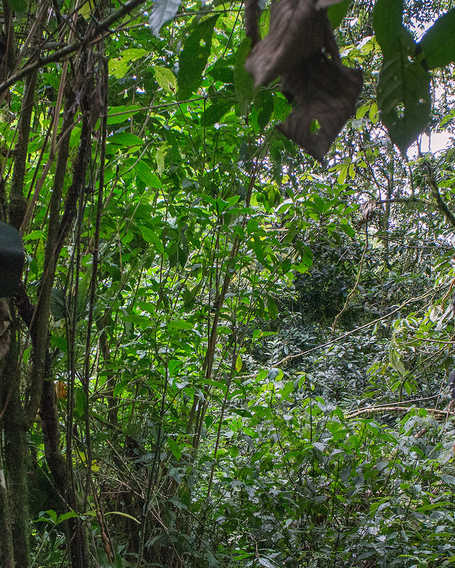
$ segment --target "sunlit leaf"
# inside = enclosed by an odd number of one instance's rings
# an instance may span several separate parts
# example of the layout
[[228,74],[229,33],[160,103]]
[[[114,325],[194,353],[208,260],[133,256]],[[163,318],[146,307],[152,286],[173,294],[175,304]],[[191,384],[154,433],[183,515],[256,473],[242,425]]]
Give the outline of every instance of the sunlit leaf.
[[139,178],[147,187],[154,188],[160,188],[162,185],[160,180],[151,170],[150,166],[145,162],[141,160],[137,162],[134,169],[136,173]]
[[167,92],[171,94],[176,94],[177,88],[177,80],[175,76],[171,70],[165,67],[159,66],[154,66],[155,77],[159,86]]

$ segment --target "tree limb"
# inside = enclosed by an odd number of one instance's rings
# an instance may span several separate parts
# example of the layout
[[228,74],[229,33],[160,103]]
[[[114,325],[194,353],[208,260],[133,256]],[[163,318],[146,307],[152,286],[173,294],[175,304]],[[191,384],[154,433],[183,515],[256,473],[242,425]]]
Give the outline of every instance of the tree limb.
[[85,36],[80,40],[73,42],[45,57],[31,58],[35,60],[13,74],[7,79],[0,84],[0,95],[11,86],[23,78],[36,69],[51,63],[59,61],[78,50],[79,48],[100,40],[104,37],[104,33],[109,30],[109,27],[118,20],[129,13],[141,4],[146,0],[131,0],[109,16],[104,19],[93,28],[88,30]]

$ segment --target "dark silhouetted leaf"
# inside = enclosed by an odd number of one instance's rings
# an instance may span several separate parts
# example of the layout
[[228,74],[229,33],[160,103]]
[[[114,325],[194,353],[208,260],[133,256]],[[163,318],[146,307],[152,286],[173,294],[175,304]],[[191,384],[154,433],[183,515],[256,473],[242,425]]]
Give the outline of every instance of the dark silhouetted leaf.
[[419,44],[422,49],[425,61],[429,69],[441,67],[455,61],[455,8],[451,10],[439,18],[431,28],[426,33]]
[[343,1],[335,4],[329,7],[327,11],[328,18],[332,27],[333,28],[337,28],[341,23],[343,19],[346,15],[349,9],[352,0],[343,0]]
[[233,104],[233,100],[226,99],[217,100],[213,105],[210,105],[204,112],[202,118],[202,123],[205,127],[213,124],[217,122],[229,111]]
[[197,24],[185,41],[183,49],[179,61],[178,86],[178,99],[187,99],[200,85],[202,74],[205,68],[211,49],[213,29],[219,15],[217,15],[204,20]]
[[252,77],[245,68],[245,63],[251,48],[251,42],[250,38],[245,38],[240,45],[237,51],[234,72],[234,84],[236,93],[242,114],[246,112],[249,104],[253,97],[254,89]]
[[375,5],[373,15],[373,22],[376,38],[381,48],[383,55],[386,57],[396,52],[397,47],[397,43],[403,29],[402,22],[403,0],[378,0]]
[[22,13],[26,11],[27,7],[27,2],[24,0],[8,0],[8,4],[11,8],[13,10],[19,13]]
[[385,58],[380,75],[377,89],[378,103],[382,120],[389,132],[392,141],[404,152],[428,123],[431,108],[430,87],[430,75],[414,57],[416,46],[409,33],[403,29],[397,51]]

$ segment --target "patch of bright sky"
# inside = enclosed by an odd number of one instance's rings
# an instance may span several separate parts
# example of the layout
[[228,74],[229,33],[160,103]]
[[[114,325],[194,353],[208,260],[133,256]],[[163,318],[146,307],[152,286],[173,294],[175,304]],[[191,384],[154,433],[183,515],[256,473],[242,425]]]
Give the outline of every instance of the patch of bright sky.
[[425,153],[430,152],[434,154],[448,149],[454,145],[454,141],[450,133],[444,131],[442,132],[433,132],[429,134],[424,134],[420,135],[418,141],[412,144],[407,151],[407,155],[409,159],[414,159],[421,153]]

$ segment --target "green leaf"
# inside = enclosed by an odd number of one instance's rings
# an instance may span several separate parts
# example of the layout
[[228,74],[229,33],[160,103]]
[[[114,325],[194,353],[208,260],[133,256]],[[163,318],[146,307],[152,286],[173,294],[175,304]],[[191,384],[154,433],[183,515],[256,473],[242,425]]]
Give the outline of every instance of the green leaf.
[[136,61],[136,60],[141,58],[149,53],[146,49],[140,48],[129,48],[122,51],[121,55],[122,59],[128,62]]
[[184,99],[189,98],[196,89],[200,86],[202,75],[206,65],[211,49],[213,29],[218,18],[218,14],[199,23],[198,24],[185,41],[179,61],[178,86],[178,99]]
[[240,354],[238,354],[236,359],[235,366],[235,370],[238,372],[240,372],[242,368],[242,360]]
[[402,22],[403,4],[403,0],[377,0],[373,13],[373,24],[377,40],[385,57],[396,51],[397,43],[403,29]]
[[156,232],[157,231],[144,226],[140,226],[140,231],[144,240],[149,243],[154,245],[158,251],[163,252],[164,248],[162,242]]
[[272,91],[262,89],[258,93],[255,98],[255,106],[257,106],[257,121],[259,129],[262,130],[266,127],[269,122],[270,121],[274,106],[274,100]]
[[166,156],[168,149],[168,147],[166,143],[165,143],[156,149],[155,158],[156,161],[158,174],[160,175],[164,172],[165,166]]
[[82,388],[78,387],[74,389],[74,416],[79,419],[85,418],[88,408],[88,403],[86,395]]
[[173,320],[168,323],[168,327],[169,329],[180,330],[192,330],[194,326],[193,325],[192,323],[182,319],[176,319],[178,320]]
[[180,0],[155,0],[149,20],[149,25],[153,34],[158,37],[159,36],[159,32],[163,24],[170,20],[174,18],[174,17],[177,12],[180,5]]
[[110,58],[108,64],[109,75],[113,76],[117,79],[122,79],[127,73],[129,69],[129,65],[127,61],[120,57],[116,58]]
[[213,104],[208,107],[204,112],[202,118],[202,122],[203,126],[209,126],[221,120],[222,117],[229,111],[233,104],[233,100],[222,99],[217,101]]
[[24,263],[25,256],[21,237],[19,233],[13,226],[0,222],[0,268],[2,276],[0,283],[0,297],[6,297],[13,296],[17,292]]
[[113,135],[109,137],[107,141],[111,144],[118,145],[122,147],[129,147],[138,146],[142,145],[143,141],[141,138],[133,134],[125,132],[121,132],[123,133],[118,133]]
[[331,25],[333,29],[337,28],[341,23],[343,19],[346,15],[348,11],[350,6],[351,0],[344,0],[337,4],[330,6],[327,10],[327,14]]
[[108,111],[108,115],[107,124],[110,125],[119,124],[124,122],[138,112],[142,108],[138,105],[123,105],[119,106],[115,106],[109,107]]
[[291,394],[294,390],[294,381],[290,381],[285,384],[285,385],[281,390],[280,392],[282,400],[287,400]]
[[421,47],[425,61],[429,69],[441,67],[455,61],[455,7],[439,18],[423,37],[419,45]]
[[241,112],[244,114],[247,112],[249,104],[252,101],[254,93],[254,86],[252,77],[245,68],[245,62],[251,50],[251,38],[244,38],[237,51],[234,69],[234,85]]
[[389,355],[390,365],[403,377],[407,376],[407,372],[398,352],[396,350],[392,350]]
[[165,67],[159,66],[155,66],[154,71],[156,80],[161,88],[170,94],[175,94],[177,90],[177,80],[173,72],[169,69]]
[[180,460],[182,453],[183,447],[174,440],[172,438],[168,438],[167,442],[170,449],[172,453],[177,460]]
[[16,12],[21,13],[25,12],[27,9],[27,2],[24,0],[8,0],[8,4],[12,10]]
[[389,132],[392,141],[404,152],[429,122],[431,106],[430,89],[430,75],[414,57],[415,51],[415,43],[410,36],[404,29],[396,50],[385,58],[381,71],[377,88],[377,98],[382,120]]
[[152,172],[150,166],[146,162],[142,161],[137,162],[134,169],[138,177],[147,187],[154,188],[161,188],[162,186],[160,179]]

